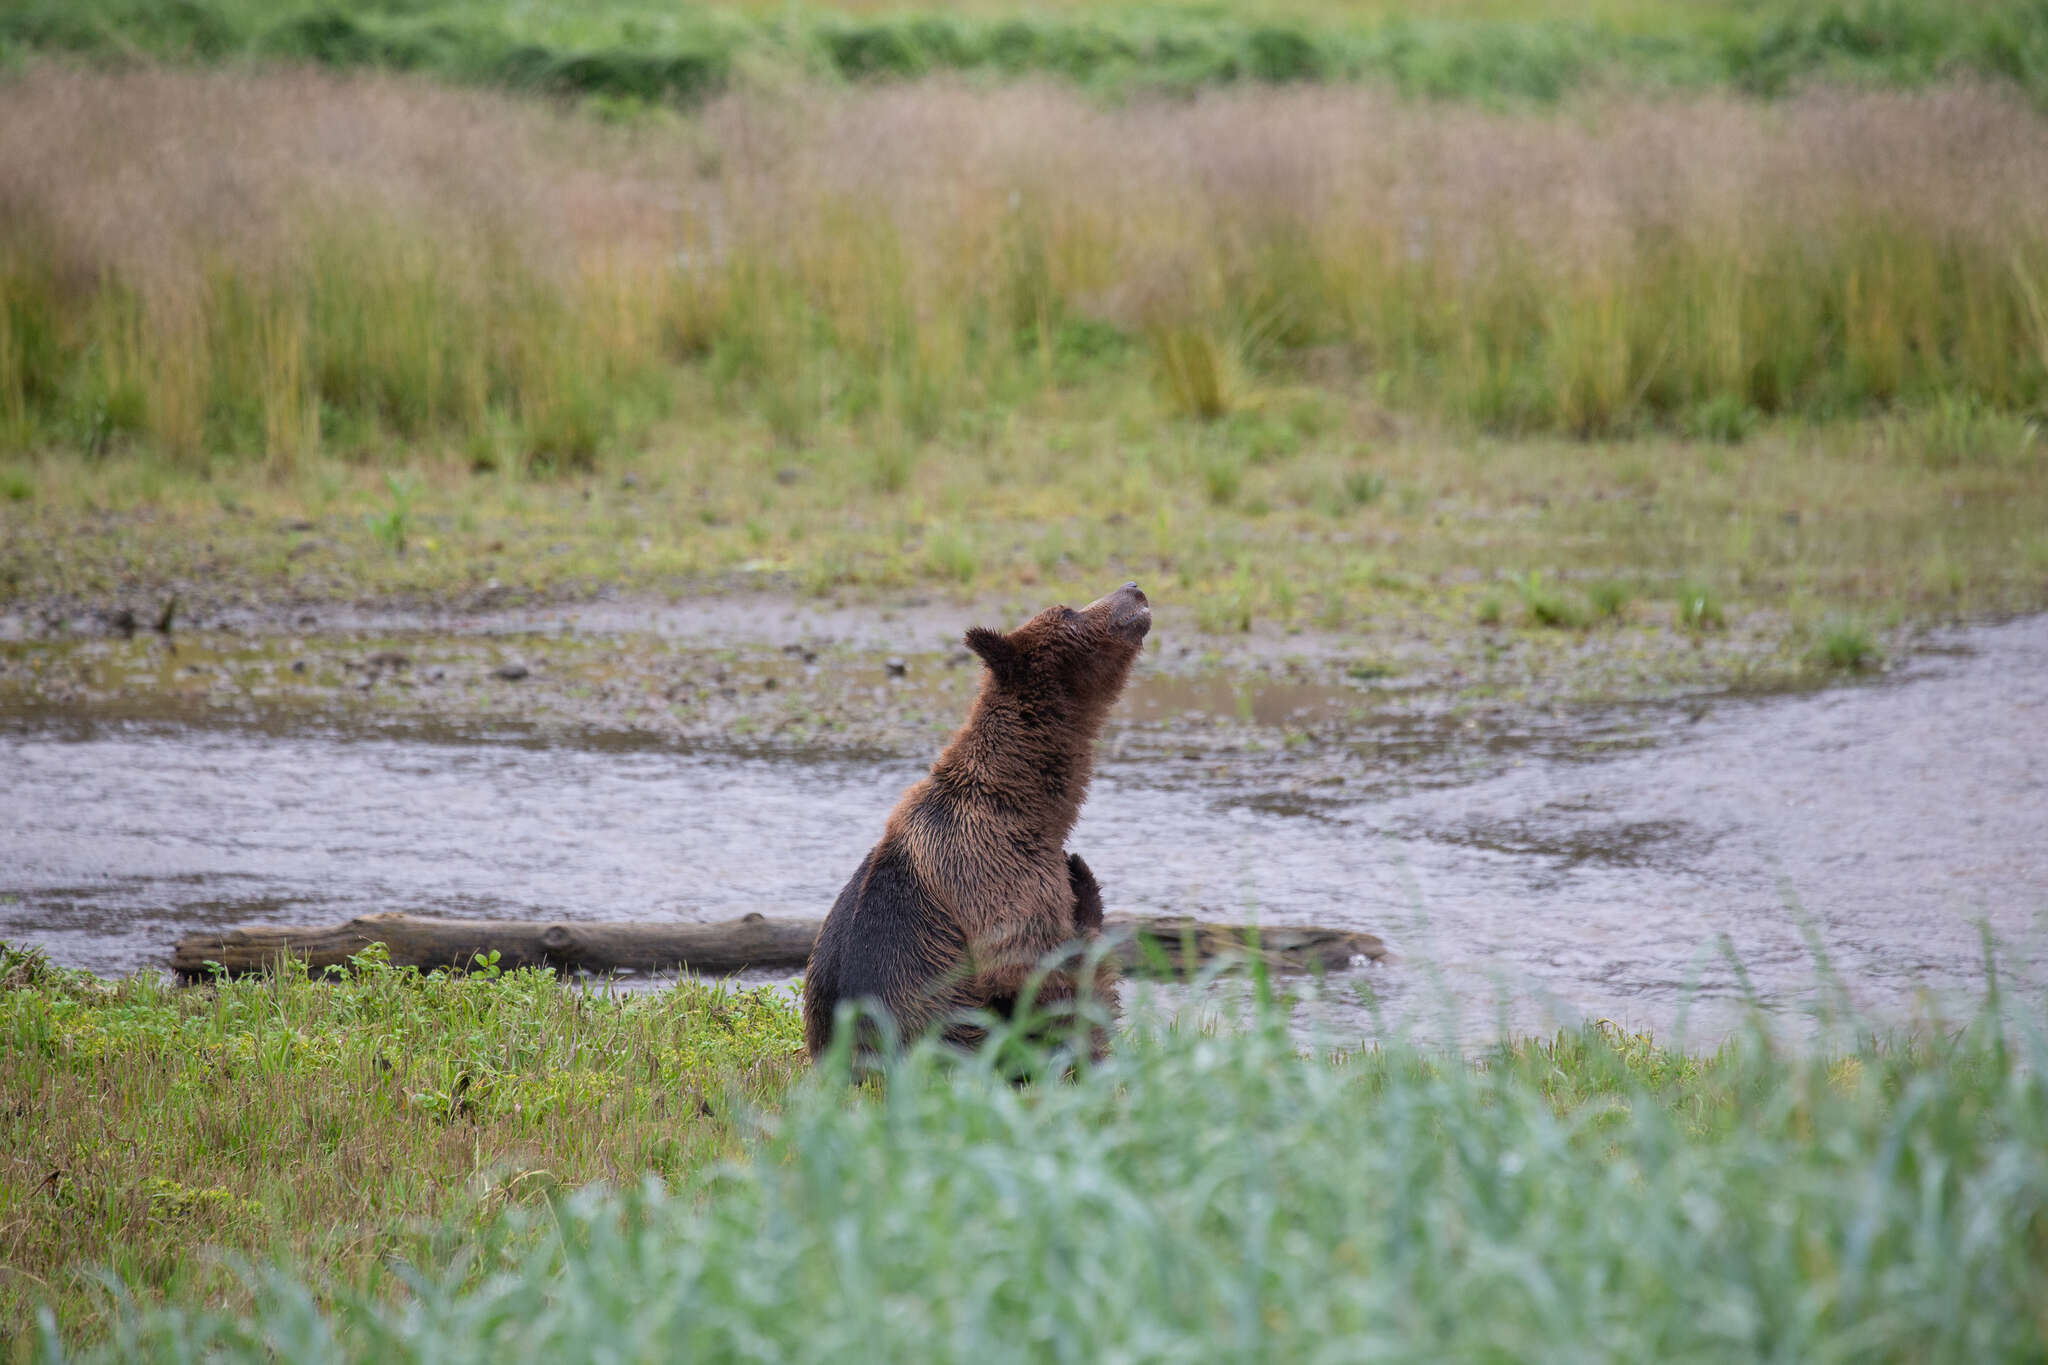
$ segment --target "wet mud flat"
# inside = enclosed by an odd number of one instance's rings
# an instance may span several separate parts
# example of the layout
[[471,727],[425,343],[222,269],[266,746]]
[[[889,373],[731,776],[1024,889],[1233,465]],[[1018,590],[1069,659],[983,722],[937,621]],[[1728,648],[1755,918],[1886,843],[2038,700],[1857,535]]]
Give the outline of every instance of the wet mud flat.
[[[616,731],[640,741],[801,754],[823,752],[925,756],[957,725],[977,682],[975,662],[959,641],[966,624],[1022,622],[1046,604],[1033,598],[964,604],[917,596],[864,606],[743,593],[675,601],[623,597],[479,610],[274,603],[200,610],[157,597],[115,610],[0,613],[0,712],[66,711],[284,729],[337,723],[355,730],[489,726],[554,735],[575,744]],[[1270,626],[1220,636],[1200,631],[1186,608],[1163,604],[1126,713],[1125,741],[1159,734],[1161,748],[1234,749],[1273,743],[1336,743],[1461,712],[1513,727],[1524,714],[1608,699],[1814,685],[1811,659],[1788,650],[1783,621],[1760,609],[1712,630],[1684,631],[1650,618],[1588,630],[1473,629],[1469,623],[1395,609],[1356,634]],[[153,629],[172,606],[173,629]]]
[[[1902,1023],[1957,1007],[1982,990],[1987,926],[2009,999],[2037,1008],[2048,995],[2048,616],[1949,631],[1884,678],[1820,691],[1699,696],[1651,703],[1496,713],[1370,706],[1307,680],[1158,670],[1138,683],[1109,736],[1096,788],[1075,835],[1118,911],[1356,927],[1385,937],[1398,960],[1313,984],[1304,1020],[1339,1043],[1393,1029],[1466,1042],[1601,1017],[1696,1044],[1725,1034],[1751,1000],[1795,1029],[1818,1007],[1846,1005],[1876,1024]],[[299,711],[287,706],[178,706],[175,696],[126,707],[17,700],[0,719],[0,936],[43,944],[60,960],[111,974],[162,961],[179,933],[239,923],[325,922],[379,909],[496,917],[719,919],[752,910],[819,915],[928,756],[894,748],[710,746],[639,730]],[[933,685],[931,711],[957,721],[972,671],[951,692]],[[881,660],[874,688],[904,687],[908,677]]]

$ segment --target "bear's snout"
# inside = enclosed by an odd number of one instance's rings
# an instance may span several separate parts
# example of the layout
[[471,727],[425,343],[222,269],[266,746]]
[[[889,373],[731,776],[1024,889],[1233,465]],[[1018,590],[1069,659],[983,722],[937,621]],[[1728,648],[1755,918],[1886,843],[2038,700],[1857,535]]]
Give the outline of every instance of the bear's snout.
[[1112,627],[1133,640],[1142,640],[1148,632],[1151,622],[1151,612],[1146,594],[1132,580],[1101,600],[1099,604],[1108,607]]

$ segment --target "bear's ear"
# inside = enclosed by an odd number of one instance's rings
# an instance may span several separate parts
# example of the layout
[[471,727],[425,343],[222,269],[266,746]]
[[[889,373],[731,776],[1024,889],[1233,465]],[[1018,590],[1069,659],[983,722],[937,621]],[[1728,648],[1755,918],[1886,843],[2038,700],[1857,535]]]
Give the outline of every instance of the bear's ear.
[[968,630],[963,637],[967,647],[980,657],[999,681],[1008,681],[1016,677],[1021,663],[1021,656],[1015,645],[1000,632],[983,627],[975,627]]

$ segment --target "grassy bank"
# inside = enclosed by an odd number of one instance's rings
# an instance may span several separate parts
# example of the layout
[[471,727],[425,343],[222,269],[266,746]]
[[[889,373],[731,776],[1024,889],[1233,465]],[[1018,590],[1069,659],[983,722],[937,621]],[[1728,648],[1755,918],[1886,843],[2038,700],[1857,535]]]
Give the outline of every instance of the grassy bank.
[[503,0],[408,0],[405,4],[189,0],[173,7],[142,0],[21,0],[0,16],[0,56],[60,51],[125,62],[138,54],[184,61],[280,60],[419,71],[450,80],[623,101],[693,101],[734,84],[793,76],[875,80],[960,71],[998,78],[1044,75],[1108,90],[1195,88],[1238,83],[1373,81],[1410,94],[1487,100],[1550,100],[1584,87],[1730,87],[1767,95],[1812,78],[1907,86],[1943,76],[1972,75],[2011,81],[2037,96],[2048,90],[2048,8],[2034,0],[1713,0],[1679,5],[1638,0],[1569,5],[1550,0],[1367,3],[1023,5],[996,0],[949,6],[882,5],[856,0],[799,7],[759,0],[683,9],[643,0],[610,0],[590,6],[519,6]]
[[[746,1160],[695,1186],[696,1152],[727,1148],[731,1112],[712,1078],[760,1058],[743,1094],[773,1100],[787,1074],[788,1011],[697,991],[627,1004],[589,999],[536,978],[441,983],[376,972],[359,984],[254,983],[185,995],[19,983],[4,995],[10,1151],[6,1182],[10,1320],[53,1298],[74,1344],[112,1329],[122,1359],[635,1360],[676,1356],[936,1360],[1351,1358],[2020,1360],[2038,1358],[2048,1334],[2048,1052],[2038,1034],[2008,1035],[1990,1012],[1970,1027],[1813,1054],[1751,1038],[1693,1057],[1602,1029],[1500,1048],[1475,1065],[1402,1047],[1309,1060],[1276,1024],[1221,1034],[1192,1027],[1126,1037],[1109,1068],[1023,1092],[976,1066],[945,1075],[913,1062],[879,1095],[854,1096],[831,1077],[793,1087]],[[75,1256],[111,1262],[142,1289],[143,1316],[110,1320],[75,1279]],[[310,1259],[241,1284],[196,1253],[206,1243]],[[567,1187],[601,1173],[627,1193],[569,1195]],[[638,1187],[640,1169],[662,1172],[691,1193]]]
[[1435,667],[1413,653],[1417,641],[1476,686],[1492,653],[1527,646],[1650,669],[1650,682],[1760,648],[1796,670],[1831,616],[1878,627],[2048,604],[2048,459],[2029,421],[1961,405],[1856,422],[1766,422],[1740,444],[1659,436],[1585,443],[1554,437],[1503,440],[1405,421],[1371,405],[1315,396],[1209,426],[1160,420],[1145,386],[1106,384],[1040,401],[984,434],[877,450],[853,427],[828,426],[802,451],[781,446],[749,415],[659,426],[645,450],[608,452],[580,476],[536,479],[514,468],[475,473],[459,451],[418,455],[403,469],[316,455],[280,474],[222,462],[197,469],[152,453],[97,461],[54,451],[10,467],[19,500],[0,503],[0,597],[30,634],[105,631],[128,611],[141,668],[190,664],[148,654],[149,627],[175,595],[179,631],[229,618],[291,634],[301,613],[359,601],[473,611],[603,595],[667,600],[756,592],[876,610],[923,597],[962,603],[909,648],[938,648],[993,598],[1004,612],[1090,597],[1134,576],[1160,601],[1165,644],[1208,650],[1218,637],[1294,632],[1336,637],[1398,671]]
[[0,1295],[0,1324],[11,1335],[28,1331],[38,1304],[51,1304],[66,1334],[104,1331],[111,1302],[92,1277],[107,1268],[142,1301],[192,1305],[245,1301],[225,1256],[285,1260],[372,1294],[398,1291],[397,1262],[435,1264],[506,1206],[597,1180],[628,1184],[649,1171],[686,1183],[707,1164],[738,1153],[748,1110],[778,1101],[802,1053],[799,1020],[786,999],[695,985],[627,998],[575,989],[538,974],[423,978],[410,970],[373,969],[338,985],[286,978],[178,990],[144,978],[107,986],[0,948]]

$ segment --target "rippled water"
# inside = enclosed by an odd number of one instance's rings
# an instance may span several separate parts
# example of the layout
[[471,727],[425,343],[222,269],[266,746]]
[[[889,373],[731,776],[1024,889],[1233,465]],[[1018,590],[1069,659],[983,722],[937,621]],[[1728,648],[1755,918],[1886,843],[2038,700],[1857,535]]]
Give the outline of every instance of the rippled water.
[[[1818,945],[1856,1008],[1887,1022],[1982,988],[1982,923],[1998,938],[2004,986],[2022,1000],[2048,998],[2048,617],[1958,631],[1893,677],[1821,692],[1582,712],[1503,732],[1448,722],[1369,725],[1315,753],[1166,757],[1106,761],[1073,843],[1095,866],[1114,909],[1346,925],[1382,934],[1398,960],[1326,984],[1321,1018],[1343,1032],[1371,1031],[1368,1013],[1344,1002],[1368,984],[1391,1024],[1467,1039],[1602,1016],[1700,1040],[1729,1028],[1746,989],[1768,1010],[1795,1017],[1816,999]],[[44,944],[57,959],[110,974],[164,959],[175,937],[193,928],[268,921],[314,923],[374,910],[557,918],[722,917],[754,907],[820,916],[919,765],[686,753],[614,740],[571,745],[465,733],[223,730],[39,711],[0,721],[0,936]],[[1140,719],[1161,709],[1141,691],[1130,709]]]

